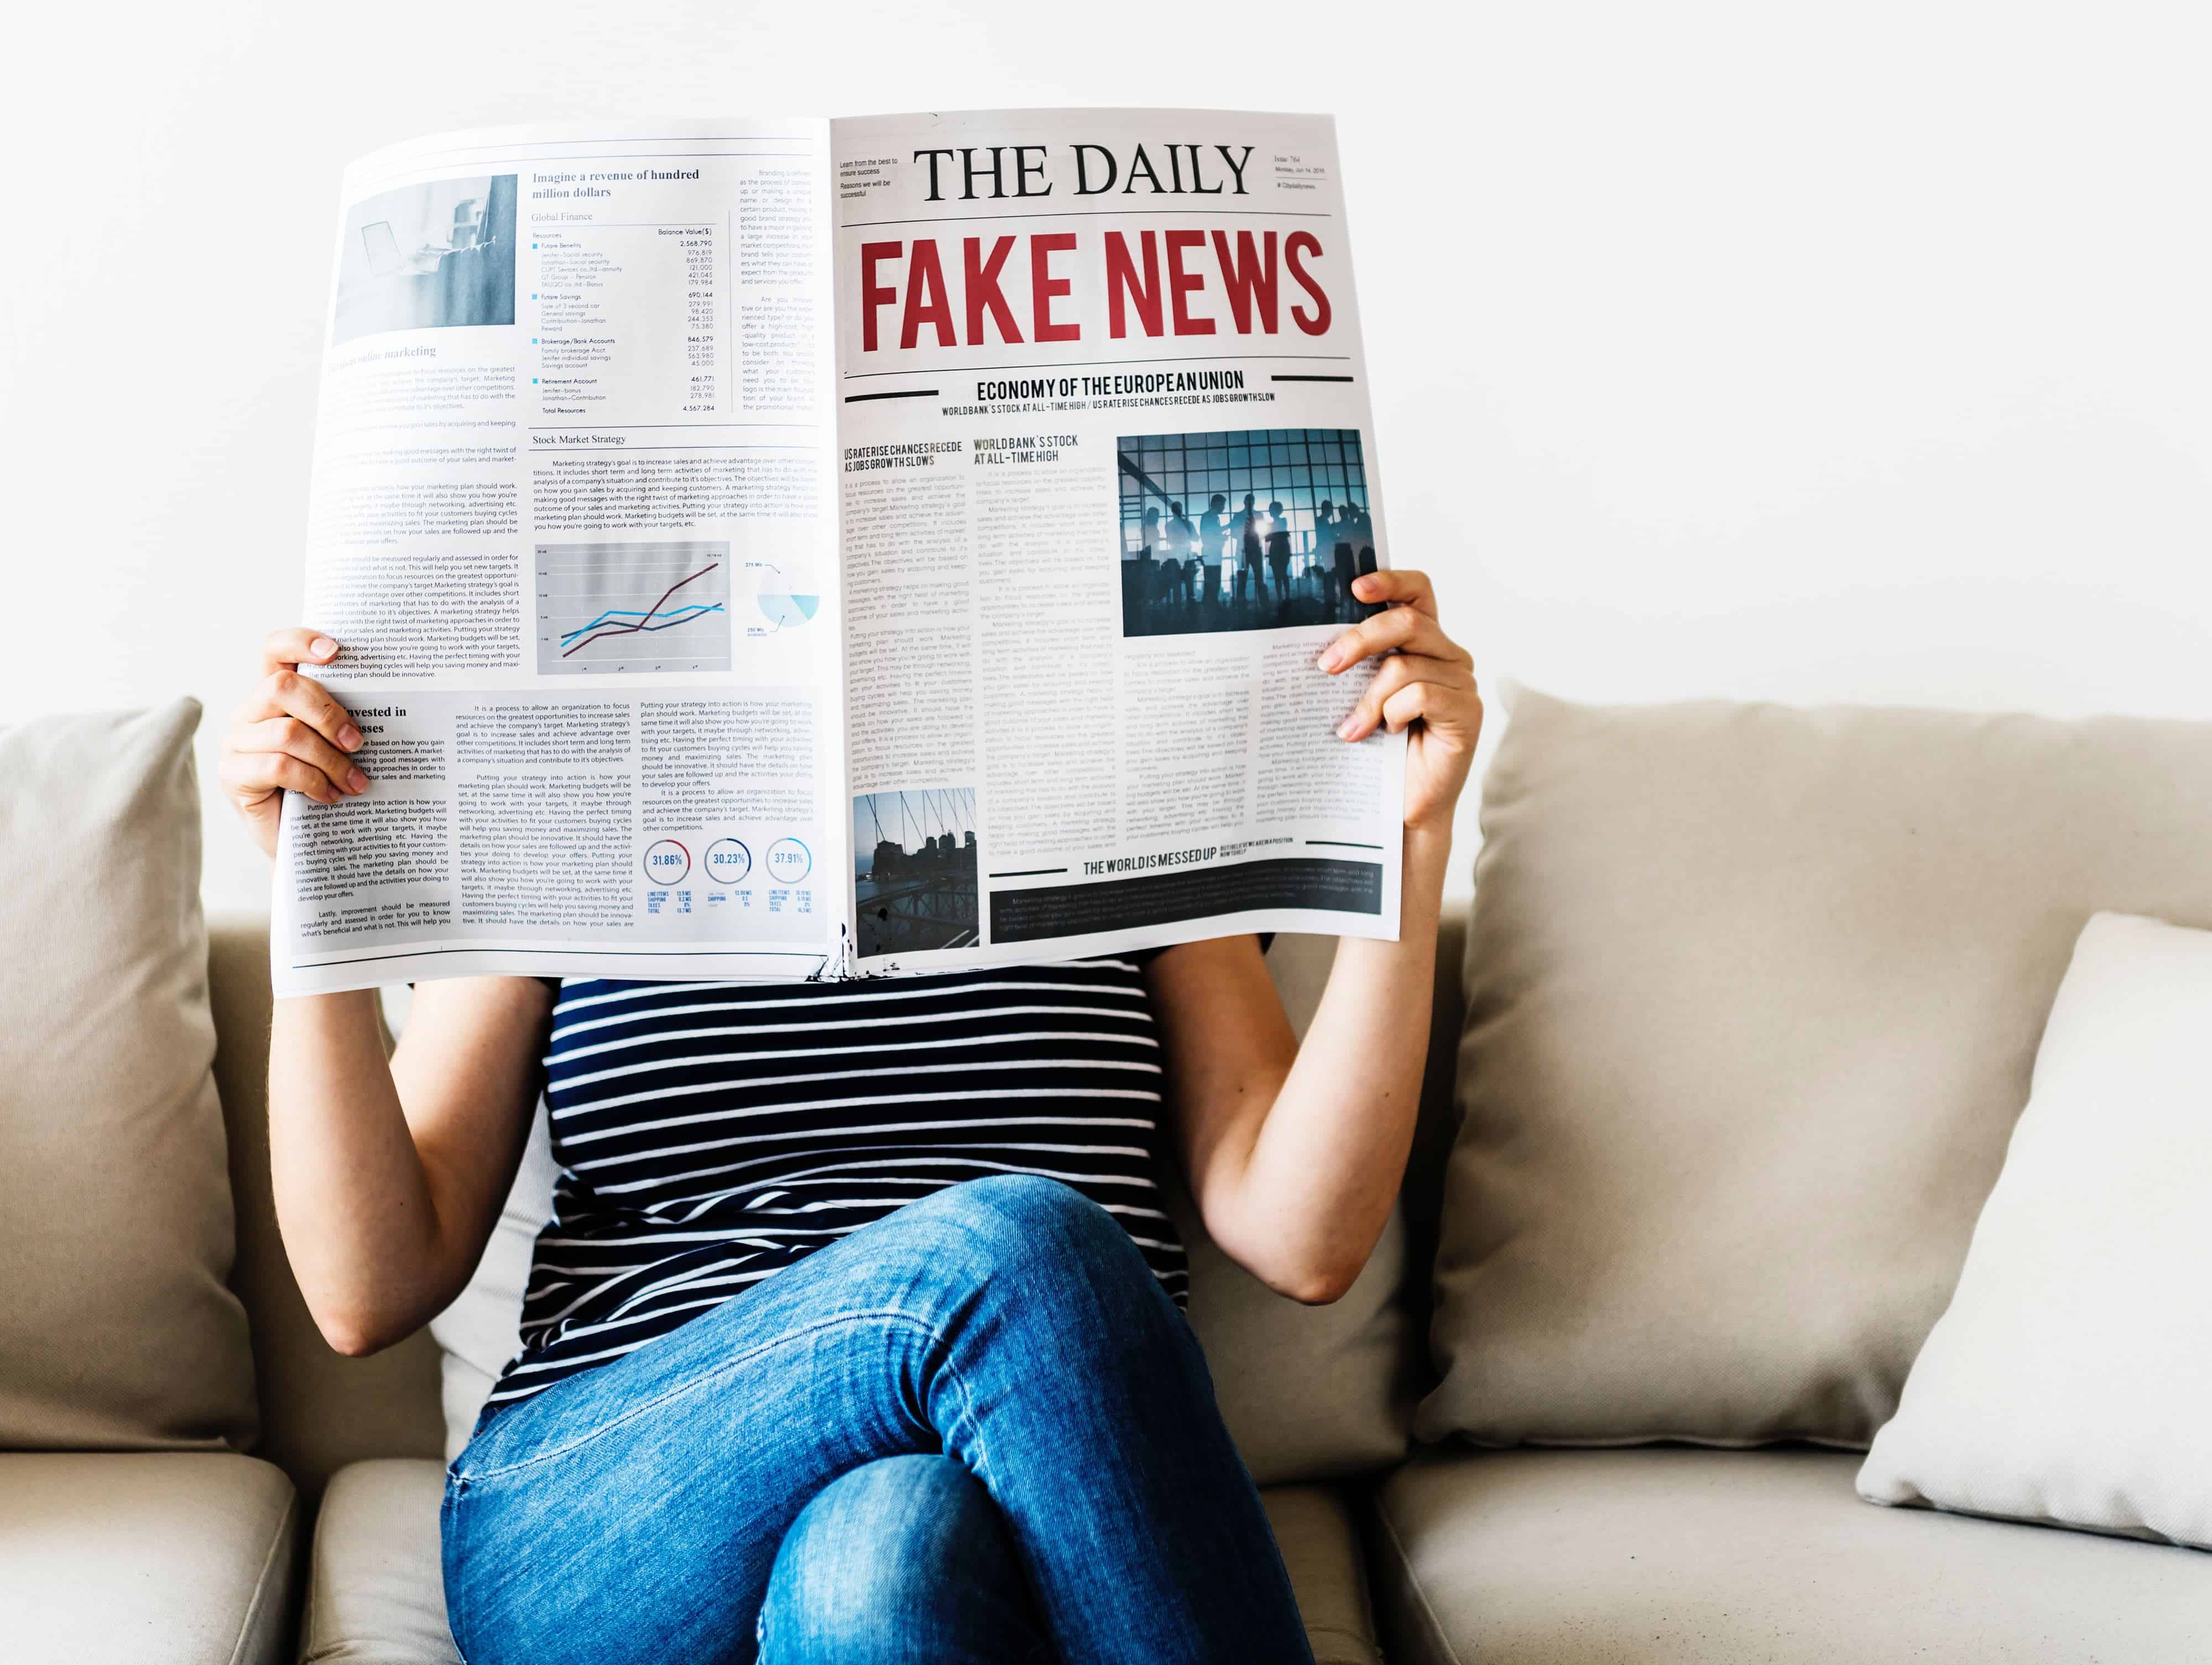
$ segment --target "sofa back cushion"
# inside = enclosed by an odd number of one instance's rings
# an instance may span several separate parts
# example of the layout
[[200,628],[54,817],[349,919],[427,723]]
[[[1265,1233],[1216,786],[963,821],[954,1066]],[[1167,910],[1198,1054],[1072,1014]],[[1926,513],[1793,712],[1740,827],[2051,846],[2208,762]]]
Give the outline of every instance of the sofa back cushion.
[[[1349,1294],[1328,1307],[1308,1308],[1278,1296],[1240,1269],[1206,1239],[1188,1200],[1172,1186],[1170,1200],[1191,1259],[1190,1319],[1207,1354],[1224,1415],[1255,1479],[1264,1485],[1368,1473],[1396,1463],[1407,1451],[1415,1386],[1416,1331],[1402,1297],[1407,1264],[1406,1221],[1395,1214],[1373,1257]],[[520,1311],[536,1234],[549,1217],[556,1174],[542,1105],[512,1192],[488,1249],[466,1290],[431,1327],[442,1349],[447,1453],[457,1455],[499,1370],[517,1349]],[[1285,936],[1269,951],[1268,964],[1300,1032],[1310,1020],[1334,956],[1334,939]]]
[[0,731],[0,1261],[9,1284],[0,1304],[0,1448],[138,1450],[245,1446],[255,1436],[256,1406],[246,1313],[226,1284],[234,1249],[224,1130],[210,1065],[216,1048],[200,901],[200,809],[191,748],[200,707],[185,699],[157,711],[43,718]]
[[1893,1411],[1907,1369],[1947,1302],[2027,1093],[2038,1039],[2076,936],[2100,908],[2212,924],[2212,727],[2118,719],[2078,723],[1893,710],[1799,710],[1712,703],[1637,709],[1586,708],[1522,692],[1486,783],[1460,1089],[1462,1122],[1449,1165],[1431,1344],[1443,1378],[1419,1413],[1424,1438],[1602,1444],[1672,1438],[1724,1445],[1797,1438],[1860,1447]]

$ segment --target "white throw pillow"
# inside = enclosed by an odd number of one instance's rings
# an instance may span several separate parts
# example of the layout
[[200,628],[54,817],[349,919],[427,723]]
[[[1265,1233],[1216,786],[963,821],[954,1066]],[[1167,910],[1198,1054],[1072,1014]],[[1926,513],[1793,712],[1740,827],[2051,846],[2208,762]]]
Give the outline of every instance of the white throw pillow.
[[547,1109],[541,1097],[511,1191],[477,1268],[463,1293],[428,1326],[441,1351],[441,1382],[448,1463],[464,1449],[499,1373],[520,1349],[520,1318],[538,1233],[550,1218],[559,1169],[551,1150]]
[[1954,1298],[1911,1367],[1897,1416],[1879,1431],[1858,1479],[1860,1494],[1876,1503],[1917,1504],[2212,1548],[2212,932],[2101,912],[2081,932],[2036,1058],[2031,1098],[2015,1128],[2004,1167],[1979,1218]]

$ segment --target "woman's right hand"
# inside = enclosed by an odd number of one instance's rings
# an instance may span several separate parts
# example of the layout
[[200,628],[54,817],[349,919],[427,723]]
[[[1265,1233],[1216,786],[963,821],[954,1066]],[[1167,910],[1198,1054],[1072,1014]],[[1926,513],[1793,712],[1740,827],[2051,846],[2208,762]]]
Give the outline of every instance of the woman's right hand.
[[262,679],[249,698],[235,710],[223,747],[218,774],[225,790],[257,845],[273,858],[284,790],[296,790],[323,804],[365,791],[369,779],[351,759],[363,736],[343,707],[316,680],[301,674],[301,666],[326,664],[338,651],[338,644],[326,635],[301,626],[273,632],[263,643]]

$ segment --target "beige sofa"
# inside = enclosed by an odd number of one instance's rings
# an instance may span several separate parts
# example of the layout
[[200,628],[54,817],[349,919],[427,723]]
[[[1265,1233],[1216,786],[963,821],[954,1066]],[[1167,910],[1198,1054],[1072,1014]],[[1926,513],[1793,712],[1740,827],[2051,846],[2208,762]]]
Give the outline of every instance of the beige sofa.
[[[2007,1524],[1871,1509],[1853,1493],[1856,1454],[1798,1448],[1741,1452],[1672,1448],[1479,1452],[1440,1445],[1371,1477],[1267,1486],[1264,1491],[1322,1665],[1484,1661],[1503,1665],[1599,1665],[1604,1662],[1888,1662],[1922,1656],[1964,1662],[2181,1661],[2212,1658],[2212,1559],[2187,1552]],[[442,1443],[439,1351],[427,1333],[368,1360],[337,1357],[315,1332],[284,1262],[270,1198],[263,1091],[269,994],[261,922],[228,918],[211,928],[211,976],[239,1233],[234,1285],[250,1313],[263,1425],[258,1452],[0,1455],[0,1638],[10,1662],[451,1662],[436,1558]],[[1445,927],[1429,1118],[1417,1167],[1434,1173],[1458,1033],[1458,964],[1465,921],[1455,916]],[[1278,949],[1278,978],[1303,1009],[1327,963],[1327,944],[1288,938]],[[1236,1406],[1241,1437],[1272,1407],[1288,1423],[1311,1417],[1313,1385],[1283,1380],[1279,1395],[1247,1392]],[[1266,1377],[1249,1356],[1234,1362],[1240,1384]],[[1417,1308],[1422,1278],[1394,1297]]]
[[[2212,1558],[2189,1549],[1863,1503],[1853,1488],[1862,1446],[1936,1313],[1996,1164],[2065,948],[2089,907],[2117,906],[2212,926],[2212,733],[1689,708],[1646,717],[1533,703],[1490,774],[1478,910],[1446,918],[1421,1123],[1401,1207],[1366,1272],[1340,1303],[1309,1309],[1273,1296],[1226,1262],[1190,1221],[1193,1315],[1226,1418],[1264,1496],[1322,1664],[1857,1665],[1928,1657],[1972,1665],[2212,1662]],[[35,942],[58,909],[83,939],[134,874],[153,939],[173,943],[167,983],[78,954],[75,983],[57,985],[61,944],[0,967],[14,1069],[34,1076],[50,1055],[174,1065],[169,1122],[204,1109],[200,1169],[128,1144],[44,1088],[0,1078],[0,1123],[24,1159],[0,1176],[0,1236],[17,1287],[0,1309],[0,1426],[30,1430],[0,1455],[0,1662],[187,1665],[304,1661],[452,1665],[437,1563],[441,1461],[513,1336],[514,1253],[534,1224],[520,1200],[466,1296],[436,1327],[372,1359],[341,1358],[318,1335],[288,1270],[270,1204],[264,1087],[270,1002],[264,923],[218,918],[206,935],[213,1039],[199,982],[190,709],[55,731],[0,759],[15,774],[14,941]],[[72,781],[112,729],[138,748],[98,813],[19,784],[40,771]],[[1332,954],[1325,939],[1283,937],[1268,961],[1296,1020],[1309,1016]],[[128,1333],[100,1335],[85,1269],[106,1253],[114,1285],[152,1270]],[[202,1220],[164,1247],[150,1214],[164,1189],[194,1192]],[[149,1039],[47,1009],[136,1002]],[[1913,1131],[1940,1116],[1938,1184],[1915,1179]],[[1772,1418],[1820,1415],[1828,1446],[1774,1441]],[[65,1122],[76,1140],[38,1181],[40,1129]],[[141,1216],[78,1226],[129,1183]],[[1668,1174],[1725,1178],[1679,1203]],[[42,1319],[76,1302],[84,1345]],[[229,1172],[205,1086],[210,1046]],[[89,1200],[56,1205],[52,1175]]]

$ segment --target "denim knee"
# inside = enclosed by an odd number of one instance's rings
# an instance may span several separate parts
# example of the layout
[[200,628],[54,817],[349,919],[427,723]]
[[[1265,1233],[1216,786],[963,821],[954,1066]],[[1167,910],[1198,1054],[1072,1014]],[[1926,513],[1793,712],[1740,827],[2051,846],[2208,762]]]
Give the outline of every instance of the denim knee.
[[852,1615],[908,1610],[916,1589],[939,1573],[946,1550],[966,1535],[965,1529],[992,1506],[981,1485],[957,1461],[942,1455],[913,1454],[866,1461],[830,1483],[807,1504],[785,1534],[771,1585],[792,1577],[805,1583],[817,1613]]
[[920,1656],[916,1644],[930,1627],[927,1616],[943,1606],[950,1583],[1013,1574],[995,1508],[980,1483],[957,1460],[920,1454],[875,1460],[848,1472],[818,1492],[788,1528],[773,1566],[757,1629],[763,1657],[770,1665],[793,1661],[871,1662]]
[[940,1289],[957,1289],[967,1311],[988,1317],[981,1333],[998,1336],[1000,1344],[1095,1384],[1130,1371],[1155,1372],[1180,1359],[1194,1375],[1204,1373],[1194,1335],[1127,1231],[1104,1207],[1059,1180],[1011,1174],[965,1182],[911,1206],[937,1211],[932,1235],[942,1233],[933,1262]]
[[1074,1283],[1103,1293],[1121,1289],[1148,1293],[1156,1282],[1126,1229],[1105,1208],[1064,1182],[1038,1175],[1006,1174],[957,1183],[901,1211],[916,1228],[944,1229],[958,1243],[958,1259],[971,1267],[978,1280],[1006,1291],[1029,1287],[1038,1296]]
[[910,1206],[953,1223],[993,1249],[1031,1253],[1041,1246],[1127,1246],[1127,1235],[1111,1214],[1096,1202],[1062,1180],[1032,1174],[1000,1174],[952,1185]]

